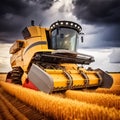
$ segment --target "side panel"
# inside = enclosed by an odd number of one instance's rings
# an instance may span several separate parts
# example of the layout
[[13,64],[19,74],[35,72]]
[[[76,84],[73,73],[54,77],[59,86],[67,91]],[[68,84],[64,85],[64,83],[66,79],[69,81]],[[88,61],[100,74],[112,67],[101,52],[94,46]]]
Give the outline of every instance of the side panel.
[[35,34],[35,31],[32,31],[32,27],[27,29],[30,30],[31,38],[27,39],[26,38],[26,43],[27,47],[25,49],[23,53],[24,67],[24,71],[27,71],[28,67],[29,66],[32,59],[35,53],[45,51],[49,50],[48,49],[48,45],[46,36],[46,32],[44,31],[47,29],[38,27],[37,27],[36,31],[37,29],[37,34]]
[[[25,49],[23,54],[24,66],[24,70],[27,71],[27,69],[35,53],[44,51],[48,51],[47,46],[47,42],[45,41],[37,41],[31,44]],[[37,38],[32,38],[29,40],[33,41]]]
[[23,49],[20,50],[12,55],[10,59],[11,67],[21,66],[22,69],[23,67],[23,58],[22,57]]

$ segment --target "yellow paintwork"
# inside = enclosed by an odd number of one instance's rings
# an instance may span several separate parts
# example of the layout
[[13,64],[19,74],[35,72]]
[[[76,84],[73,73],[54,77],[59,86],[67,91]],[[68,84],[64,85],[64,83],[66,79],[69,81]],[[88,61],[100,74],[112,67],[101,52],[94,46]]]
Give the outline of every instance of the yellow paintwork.
[[95,74],[89,73],[91,74],[87,74],[87,75],[89,79],[89,85],[97,85],[99,80],[99,78],[97,78]]
[[[66,68],[66,72],[72,77],[72,83],[73,81],[72,86],[72,87],[79,86],[84,86],[85,84],[85,79],[82,75],[81,73],[80,75],[80,70],[77,70],[77,67],[79,67],[75,64],[60,64],[60,65],[65,67]],[[46,72],[53,78],[54,82],[54,88],[67,87],[68,85],[69,80],[65,75],[63,71],[64,70],[55,70],[45,69]],[[99,78],[95,75],[97,73],[94,71],[86,71],[85,69],[81,68],[81,71],[85,73],[87,76],[89,80],[89,85],[93,86],[94,85],[98,85]]]
[[[45,32],[46,28],[42,28],[38,26],[31,26],[27,28],[31,36],[30,38],[23,40],[17,40],[10,49],[10,53],[12,53],[13,54],[10,61],[12,67],[19,66],[26,72],[27,72],[28,67],[31,61],[31,59],[37,51],[38,52],[47,51],[51,51],[53,50],[48,50],[48,46],[47,41],[46,34]],[[46,43],[47,44],[42,44],[36,45],[33,47],[32,47],[29,49],[29,47],[33,44],[37,42],[42,42],[40,41],[45,41]],[[23,42],[24,44],[20,49],[19,47],[19,42]],[[15,52],[17,48],[18,50],[18,51],[14,53],[14,50]],[[28,48],[29,50],[27,50]]]
[[[48,49],[48,45],[46,33],[46,29],[47,31],[48,29],[40,27],[41,26],[29,26],[31,27],[27,27],[28,32],[29,30],[30,37],[27,38],[27,37],[23,40],[17,40],[10,49],[10,53],[13,54],[11,58],[11,66],[13,67],[20,66],[24,71],[24,73],[22,77],[22,84],[24,83],[26,78],[27,78],[28,68],[33,57],[35,53],[40,52],[51,52],[55,50]],[[64,88],[68,87],[68,83],[70,82],[70,78],[72,81],[72,87],[81,86],[85,86],[85,81],[88,80],[88,85],[92,86],[100,84],[99,83],[99,79],[97,75],[97,71],[89,71],[83,68],[79,68],[77,64],[71,64],[66,63],[62,64],[59,64],[59,66],[61,66],[65,69],[45,69],[45,72],[49,74],[53,79],[54,83],[54,88]],[[111,74],[110,75],[115,79],[120,79],[118,78],[119,74],[117,77],[115,75]],[[22,42],[23,42],[23,46],[21,47],[19,47],[19,43]],[[67,77],[65,73],[67,73],[70,77],[69,79],[68,75]],[[83,72],[85,76],[82,75]],[[43,44],[38,44],[38,43],[42,43]],[[86,78],[84,77],[87,76]]]
[[25,41],[23,40],[16,40],[11,47],[9,51],[10,54],[14,54],[15,53],[21,49],[19,46],[19,43],[22,42],[24,43],[23,48],[25,47]]
[[46,72],[53,78],[54,82],[54,88],[66,87],[68,79],[66,78],[62,70],[57,70],[45,69]]
[[27,28],[29,29],[28,30],[31,36],[32,37],[36,37],[41,36],[41,30],[39,26],[31,26]]

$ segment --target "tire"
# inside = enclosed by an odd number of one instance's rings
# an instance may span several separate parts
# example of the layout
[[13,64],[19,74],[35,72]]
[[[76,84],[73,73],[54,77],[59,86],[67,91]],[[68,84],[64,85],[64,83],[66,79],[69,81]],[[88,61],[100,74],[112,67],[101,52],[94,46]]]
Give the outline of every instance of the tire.
[[12,82],[12,83],[17,84],[18,84],[22,85],[21,78],[23,74],[23,70],[19,67],[14,67],[16,68],[13,68],[11,76]]

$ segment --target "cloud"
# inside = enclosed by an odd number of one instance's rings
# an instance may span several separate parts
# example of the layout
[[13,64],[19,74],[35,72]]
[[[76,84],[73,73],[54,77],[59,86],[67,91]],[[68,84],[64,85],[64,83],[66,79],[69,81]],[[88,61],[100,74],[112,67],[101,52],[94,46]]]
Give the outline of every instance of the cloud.
[[120,63],[120,48],[114,48],[112,51],[112,52],[109,57],[110,58],[110,62],[113,63]]
[[[78,52],[94,56],[95,62],[94,62],[89,65],[85,66],[86,68],[91,67],[94,69],[100,68],[101,69],[105,71],[112,72],[120,72],[120,61],[119,63],[115,62],[119,55],[117,51],[118,51],[118,48],[101,48],[103,49],[99,48],[99,49],[94,48],[92,49],[78,49]],[[116,63],[111,63],[111,58],[112,58],[115,57],[114,60],[115,60],[114,62]],[[115,49],[116,54],[111,56],[111,54]],[[120,48],[119,49],[120,51]]]
[[45,11],[44,12],[44,18],[48,18],[49,19],[45,19],[43,22],[44,26],[45,25],[51,26],[49,25],[56,21],[61,20],[68,20],[76,22],[78,22],[80,21],[76,19],[76,18],[72,13],[74,7],[72,1],[73,0],[61,0],[54,2],[54,3],[51,7],[51,8]]
[[1,9],[0,17],[3,19],[0,19],[0,41],[1,43],[6,42],[6,43],[10,42],[10,43],[15,41],[17,39],[21,39],[23,38],[21,32],[24,28],[25,27],[30,25],[30,21],[33,20],[35,20],[35,24],[38,25],[40,24],[41,25],[45,27],[47,27],[54,22],[58,20],[70,20],[77,21],[73,14],[72,13],[73,7],[72,0],[65,0],[67,1],[61,0],[22,0],[18,1],[14,0],[10,1],[11,0],[4,0],[0,6],[0,11]]
[[24,28],[25,27],[30,25],[30,20],[35,20],[35,24],[37,25],[41,25],[45,27],[49,27],[52,23],[58,20],[68,20],[73,21],[78,23],[83,27],[83,31],[85,34],[85,41],[82,45],[86,47],[111,47],[115,46],[120,47],[120,4],[119,0],[18,0],[20,1],[12,0],[13,1],[8,0],[4,0],[0,5],[0,18],[1,16],[0,23],[0,43],[6,42],[6,43],[10,42],[10,43],[15,41],[17,39],[23,39],[21,32]]
[[6,44],[2,43],[4,44],[0,44],[0,72],[9,72],[11,70],[10,61],[10,57],[9,50],[11,46],[11,44]]
[[75,5],[74,9],[73,14],[75,14],[77,18],[82,20],[82,22],[90,24],[115,24],[119,23],[120,25],[120,1],[118,0],[74,0],[74,5]]
[[[41,22],[44,15],[44,11],[50,8],[54,2],[54,0],[48,0],[50,1],[44,0],[18,0],[20,1],[12,0],[13,1],[7,0],[5,0],[1,2],[0,7],[0,38],[0,42],[13,42],[17,37],[17,39],[21,38],[21,32],[24,27],[30,25],[30,23],[31,19],[35,19],[37,22],[38,25],[38,21]],[[5,37],[4,35],[5,33]]]
[[[80,20],[82,24],[86,25],[86,27],[84,30],[86,36],[85,37],[85,45],[83,42],[83,46],[88,47],[120,47],[120,0],[74,0],[73,5],[74,3],[73,15],[74,15]],[[94,26],[90,28],[92,29],[87,28],[89,25]],[[91,42],[91,43],[89,42],[90,40]],[[89,29],[89,31],[87,30]]]

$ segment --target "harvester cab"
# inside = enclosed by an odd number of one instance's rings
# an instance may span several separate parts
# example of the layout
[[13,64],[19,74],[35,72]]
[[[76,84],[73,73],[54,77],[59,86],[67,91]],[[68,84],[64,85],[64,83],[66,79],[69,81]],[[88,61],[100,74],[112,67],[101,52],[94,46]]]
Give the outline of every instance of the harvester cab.
[[[71,89],[80,89],[94,87],[102,86],[105,87],[109,87],[111,86],[113,81],[112,77],[105,72],[99,69],[97,70],[93,70],[91,69],[87,70],[83,67],[79,67],[78,64],[87,65],[88,65],[92,62],[94,62],[94,57],[92,56],[76,52],[79,38],[79,34],[82,34],[82,28],[79,24],[69,21],[58,21],[52,24],[49,29],[41,27],[42,26],[35,26],[33,21],[32,20],[32,24],[30,27],[26,27],[23,31],[22,33],[24,38],[24,40],[17,40],[10,49],[10,53],[12,54],[11,61],[12,71],[8,73],[8,75],[6,81],[11,81],[12,83],[21,84],[25,87],[46,92],[47,93],[51,93],[51,92],[64,90]],[[83,36],[81,40],[83,43]]]
[[81,26],[75,23],[68,21],[58,21],[54,23],[53,23],[50,27],[52,37],[51,39],[51,43],[50,41],[51,45],[51,48],[56,50],[57,49],[61,49],[73,51],[76,51],[78,39],[78,37],[82,29]]

